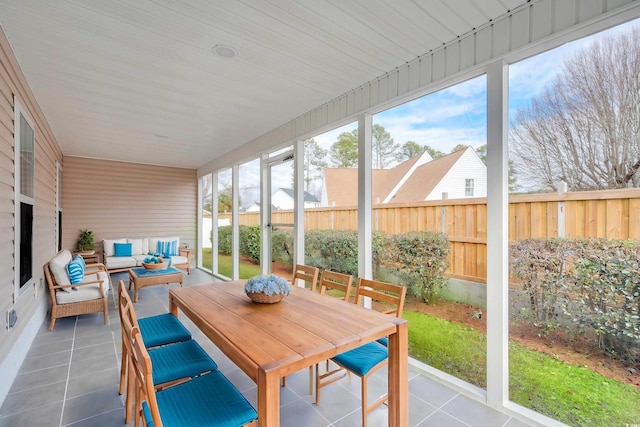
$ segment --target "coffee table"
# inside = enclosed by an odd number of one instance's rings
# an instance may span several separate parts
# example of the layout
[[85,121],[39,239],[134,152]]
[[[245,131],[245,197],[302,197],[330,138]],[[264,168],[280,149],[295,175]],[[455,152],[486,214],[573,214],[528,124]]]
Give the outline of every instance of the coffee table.
[[134,302],[138,302],[138,294],[139,290],[147,286],[162,284],[179,283],[182,288],[183,274],[180,270],[172,267],[165,269],[153,270],[149,270],[145,268],[133,268],[129,270],[129,288],[130,290],[133,283],[134,289]]

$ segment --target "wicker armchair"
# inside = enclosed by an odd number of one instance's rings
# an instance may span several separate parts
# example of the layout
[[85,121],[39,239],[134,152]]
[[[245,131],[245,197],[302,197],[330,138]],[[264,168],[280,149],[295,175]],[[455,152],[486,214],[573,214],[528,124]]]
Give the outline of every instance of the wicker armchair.
[[65,268],[72,259],[69,250],[62,250],[43,267],[52,302],[50,328],[52,332],[57,318],[100,312],[104,313],[104,323],[108,325],[108,293],[111,286],[110,277],[104,265],[99,263],[86,265],[86,270],[81,283],[71,284]]

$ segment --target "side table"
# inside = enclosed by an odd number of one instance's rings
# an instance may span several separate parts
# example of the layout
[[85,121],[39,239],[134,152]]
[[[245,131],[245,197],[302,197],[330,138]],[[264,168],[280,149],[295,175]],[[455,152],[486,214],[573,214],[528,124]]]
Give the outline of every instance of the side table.
[[94,253],[88,254],[90,253],[74,252],[74,255],[79,255],[84,259],[87,264],[96,263],[100,263],[101,261],[101,253],[98,251],[94,251]]

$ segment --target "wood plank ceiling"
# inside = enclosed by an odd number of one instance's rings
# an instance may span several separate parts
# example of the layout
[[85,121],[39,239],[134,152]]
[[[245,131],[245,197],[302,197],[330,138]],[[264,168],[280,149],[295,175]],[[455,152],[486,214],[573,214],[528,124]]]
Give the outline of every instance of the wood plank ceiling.
[[[0,0],[0,22],[20,65],[65,155],[191,168],[195,168],[344,93],[469,32],[527,2],[523,0],[152,0],[141,1],[107,0]],[[215,45],[231,46],[238,55],[226,59],[211,52]]]

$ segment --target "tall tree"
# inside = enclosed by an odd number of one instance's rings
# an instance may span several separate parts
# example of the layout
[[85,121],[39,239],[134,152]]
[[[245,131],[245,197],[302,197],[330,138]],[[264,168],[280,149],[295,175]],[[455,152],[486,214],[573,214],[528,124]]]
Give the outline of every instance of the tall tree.
[[395,143],[389,132],[387,132],[383,126],[379,124],[374,124],[372,128],[372,161],[374,169],[383,169],[390,165],[392,161],[396,159],[396,151],[400,148],[399,144]]
[[305,191],[311,192],[310,186],[311,182],[321,177],[321,173],[324,168],[327,167],[328,163],[326,159],[328,151],[319,146],[317,142],[312,138],[304,141],[304,177]]
[[396,157],[399,162],[405,161],[425,152],[427,147],[420,145],[414,141],[406,141],[400,148],[397,153]]
[[344,132],[340,134],[337,141],[332,144],[329,153],[331,163],[333,167],[350,168],[358,167],[358,130],[355,129],[350,132]]
[[510,134],[511,146],[519,175],[538,189],[553,190],[559,181],[565,181],[571,190],[580,190],[622,188],[629,186],[639,187],[640,181],[640,98],[640,27],[635,27],[626,33],[618,33],[595,41],[564,61],[561,72],[547,89],[528,106],[518,111],[513,122]]
[[444,153],[431,147],[427,145],[421,145],[413,141],[406,141],[400,148],[397,153],[396,157],[399,162],[402,162],[414,157],[425,152],[429,153],[432,159],[436,159],[444,156]]
[[[515,169],[513,160],[509,160],[508,165],[508,177],[509,193],[515,193],[519,189],[519,185],[517,181],[517,173]],[[476,152],[481,159],[486,165],[487,161],[487,143],[476,148]]]

